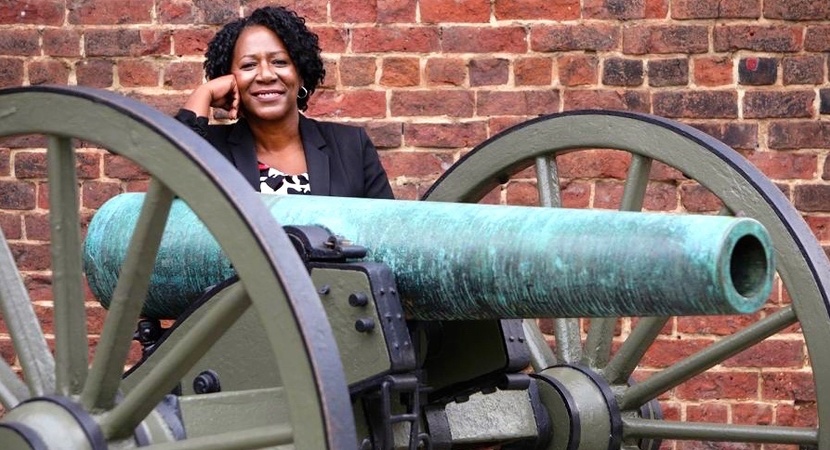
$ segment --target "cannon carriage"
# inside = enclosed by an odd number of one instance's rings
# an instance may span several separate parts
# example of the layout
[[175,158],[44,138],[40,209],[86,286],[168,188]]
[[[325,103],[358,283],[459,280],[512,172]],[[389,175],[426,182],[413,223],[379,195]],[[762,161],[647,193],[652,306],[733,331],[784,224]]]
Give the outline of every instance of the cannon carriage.
[[[0,364],[0,400],[6,412],[0,422],[2,448],[254,448],[288,446],[299,448],[453,448],[496,444],[505,448],[595,449],[657,449],[665,439],[830,448],[826,376],[829,362],[821,347],[830,340],[826,256],[804,223],[777,188],[731,149],[698,131],[664,119],[631,113],[584,111],[546,116],[507,130],[479,146],[450,168],[426,194],[425,201],[472,203],[511,176],[535,165],[542,206],[557,206],[556,156],[584,148],[614,148],[633,154],[620,210],[641,210],[652,161],[662,161],[709,189],[724,203],[724,214],[741,218],[708,218],[707,224],[724,223],[726,263],[701,288],[711,287],[726,277],[725,293],[704,304],[702,295],[672,278],[652,297],[636,282],[630,304],[613,303],[611,293],[625,283],[610,282],[583,301],[543,295],[539,309],[525,309],[526,292],[513,302],[487,290],[476,303],[469,303],[470,289],[456,291],[422,308],[394,254],[370,260],[384,245],[341,224],[288,223],[285,232],[274,220],[275,213],[203,140],[157,111],[110,93],[84,89],[42,87],[5,90],[0,95],[0,136],[29,133],[47,134],[49,174],[55,349],[52,355],[9,250],[0,255],[2,311],[23,377],[8,363]],[[664,418],[658,397],[672,388],[783,331],[800,328],[808,348],[817,398],[815,426],[704,423]],[[123,247],[112,273],[105,273],[109,312],[90,367],[88,363],[84,288],[73,138],[94,142],[137,163],[154,177],[129,227],[120,222],[134,199],[119,198],[107,236],[126,228],[107,248]],[[157,259],[173,258],[164,243],[165,230],[187,221],[177,211],[182,202],[208,231],[231,265],[235,278],[209,280],[210,288],[171,313],[145,299],[159,284],[153,279]],[[758,309],[771,288],[773,261],[792,305],[774,305],[745,327],[673,365],[635,382],[633,374],[671,315],[743,312],[727,301],[734,292]],[[129,345],[141,316],[138,336],[145,346],[145,359],[124,374]],[[617,316],[638,316],[637,325],[612,352]],[[439,205],[400,203],[402,222],[416,214],[435,215]],[[651,253],[650,227],[636,222],[628,231],[644,236],[631,249]],[[534,274],[547,291],[558,284],[550,272],[513,273],[519,286]],[[553,317],[554,351],[532,317]],[[464,268],[507,252],[474,244],[483,253],[456,267]],[[622,261],[605,272],[642,271],[657,264]],[[553,255],[539,238],[566,230],[537,226],[536,250]],[[336,198],[345,211],[361,215],[359,204]],[[606,213],[586,219],[587,224],[616,221]],[[426,243],[406,234],[393,249],[409,240],[416,249]],[[171,329],[157,329],[156,319],[176,319]],[[419,256],[424,260],[445,258],[433,254],[443,241]],[[440,269],[423,269],[428,279],[442,281]],[[752,227],[752,233],[733,235],[734,224]],[[496,268],[521,265],[526,252]],[[579,318],[591,318],[584,341]],[[569,216],[549,211],[548,224]],[[522,236],[502,236],[504,249]],[[530,288],[511,286],[506,293]],[[566,291],[578,296],[584,287]]]

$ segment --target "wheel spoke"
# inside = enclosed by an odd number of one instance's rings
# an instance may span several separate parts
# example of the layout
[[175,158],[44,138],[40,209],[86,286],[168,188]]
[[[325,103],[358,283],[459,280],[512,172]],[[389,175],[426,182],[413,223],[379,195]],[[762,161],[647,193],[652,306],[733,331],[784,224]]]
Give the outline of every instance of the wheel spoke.
[[155,408],[165,395],[169,393],[181,379],[206,353],[251,305],[251,301],[241,283],[236,283],[227,289],[223,296],[198,323],[177,341],[175,346],[156,365],[127,395],[110,413],[103,417],[100,424],[105,436],[109,438],[118,438],[128,434]]
[[527,319],[522,321],[523,328],[527,344],[531,354],[531,365],[535,372],[539,372],[544,369],[557,364],[556,358],[548,343],[535,320]]
[[622,199],[620,209],[622,211],[637,211],[641,210],[643,205],[649,178],[650,171],[653,159],[636,154],[632,154],[632,160],[627,175]]
[[619,402],[621,409],[630,409],[638,407],[669,389],[712,367],[728,358],[797,322],[797,317],[791,307],[787,307],[715,343],[698,353],[678,362],[638,384],[632,386],[623,395]]
[[557,165],[554,157],[550,156],[541,156],[536,158],[536,166],[537,189],[539,196],[540,205],[548,207],[561,207],[561,199],[560,186]]
[[623,439],[666,439],[758,443],[801,445],[818,445],[818,430],[811,428],[803,428],[776,426],[746,425],[690,422],[681,422],[631,418],[623,418]]
[[152,446],[152,450],[240,450],[266,448],[293,443],[293,428],[288,424],[277,424],[264,427],[260,427],[208,436],[201,437]]
[[77,174],[76,176],[74,150],[70,138],[50,136],[47,156],[49,185],[51,242],[55,328],[56,392],[65,395],[78,394],[83,385],[88,369],[88,352],[87,329],[82,280],[81,246]]
[[615,354],[609,363],[603,368],[602,372],[605,378],[609,383],[614,384],[622,383],[626,382],[636,368],[641,359],[667,322],[668,317],[647,317],[640,319],[637,325]]
[[0,359],[0,404],[7,410],[9,410],[28,397],[29,391],[26,385],[22,382],[14,371],[4,360]]
[[588,333],[586,338],[584,354],[582,358],[582,364],[595,368],[603,367],[607,363],[610,356],[612,341],[618,318],[592,318],[590,320]]
[[89,409],[108,409],[113,405],[131,342],[135,325],[139,317],[146,295],[159,246],[173,198],[172,192],[154,179],[150,184],[117,284],[114,291],[109,311],[100,340],[96,348],[96,354],[81,396],[82,404]]
[[26,288],[16,267],[16,261],[0,229],[0,290],[0,309],[11,338],[23,372],[25,381],[32,396],[40,396],[53,393],[55,384],[55,364],[54,359],[48,347],[37,316],[34,310]]
[[561,363],[565,363],[570,364],[578,362],[582,358],[581,335],[579,323],[578,319],[569,318],[567,319],[554,319],[554,333],[556,345],[555,350],[556,359]]

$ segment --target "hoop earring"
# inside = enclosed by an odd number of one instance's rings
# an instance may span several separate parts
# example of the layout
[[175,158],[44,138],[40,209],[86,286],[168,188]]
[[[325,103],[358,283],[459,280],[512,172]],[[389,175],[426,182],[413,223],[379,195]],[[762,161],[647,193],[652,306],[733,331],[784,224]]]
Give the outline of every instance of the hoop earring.
[[308,89],[303,86],[301,86],[300,91],[297,96],[298,99],[304,99],[308,97],[309,96],[309,92]]

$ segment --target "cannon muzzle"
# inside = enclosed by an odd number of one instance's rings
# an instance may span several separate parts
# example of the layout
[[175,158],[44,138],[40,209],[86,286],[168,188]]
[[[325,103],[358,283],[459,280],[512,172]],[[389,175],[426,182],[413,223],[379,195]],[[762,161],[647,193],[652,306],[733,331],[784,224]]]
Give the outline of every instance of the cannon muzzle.
[[[341,236],[368,249],[367,259],[385,263],[393,270],[407,315],[413,319],[442,320],[549,317],[663,316],[750,313],[761,307],[771,291],[774,272],[771,239],[760,223],[750,218],[528,207],[322,197],[261,195],[273,216],[281,225],[320,225]],[[149,317],[175,318],[208,287],[234,275],[233,268],[207,229],[181,200],[175,201],[168,220],[143,314]],[[84,269],[93,294],[107,307],[143,200],[143,193],[117,195],[100,208],[90,224],[84,250]]]

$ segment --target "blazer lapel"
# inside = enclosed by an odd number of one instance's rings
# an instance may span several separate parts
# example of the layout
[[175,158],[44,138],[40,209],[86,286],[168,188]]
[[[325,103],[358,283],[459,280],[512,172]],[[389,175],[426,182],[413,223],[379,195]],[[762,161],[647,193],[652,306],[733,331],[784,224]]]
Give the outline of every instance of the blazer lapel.
[[228,139],[230,154],[234,165],[257,191],[259,191],[259,172],[254,141],[253,136],[246,120],[239,120],[234,124]]
[[325,140],[314,122],[301,114],[300,117],[300,129],[305,155],[312,195],[322,195],[326,196],[331,195],[329,157],[322,149],[327,145]]

